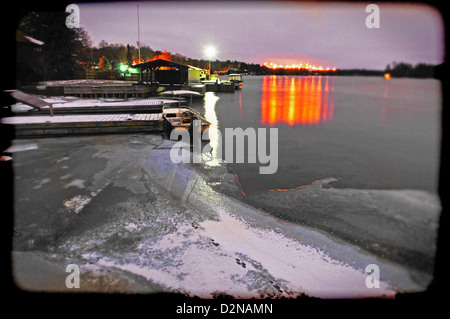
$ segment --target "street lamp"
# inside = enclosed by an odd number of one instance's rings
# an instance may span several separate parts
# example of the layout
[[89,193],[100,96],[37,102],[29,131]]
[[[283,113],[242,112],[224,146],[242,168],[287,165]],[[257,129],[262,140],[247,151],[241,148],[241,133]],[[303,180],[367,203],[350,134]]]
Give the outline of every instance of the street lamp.
[[209,60],[209,72],[211,76],[211,60],[216,54],[216,48],[214,46],[210,45],[206,47],[205,48],[204,52],[206,56]]

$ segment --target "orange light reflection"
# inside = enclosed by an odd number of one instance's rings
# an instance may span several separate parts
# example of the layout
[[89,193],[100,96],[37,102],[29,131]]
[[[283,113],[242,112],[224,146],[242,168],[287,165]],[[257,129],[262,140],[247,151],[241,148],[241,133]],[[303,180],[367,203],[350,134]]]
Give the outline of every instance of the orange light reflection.
[[314,125],[328,123],[333,120],[334,106],[329,97],[329,77],[295,77],[277,76],[273,75],[264,77],[262,87],[262,100],[261,105],[262,123],[272,125],[279,123],[286,123],[291,126],[300,124],[303,125]]

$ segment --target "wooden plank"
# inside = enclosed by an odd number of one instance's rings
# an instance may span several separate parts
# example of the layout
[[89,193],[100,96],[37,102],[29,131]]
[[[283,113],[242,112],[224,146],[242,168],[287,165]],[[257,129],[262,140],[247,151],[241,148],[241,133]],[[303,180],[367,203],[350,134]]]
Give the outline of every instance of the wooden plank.
[[[16,137],[29,137],[52,136],[78,134],[124,133],[160,131],[164,128],[161,120],[163,114],[99,114],[97,115],[78,115],[56,116],[52,117],[46,116],[29,116],[25,117],[15,116],[1,119],[1,124],[11,124],[15,126]],[[127,119],[131,117],[131,121]]]
[[51,105],[50,103],[36,97],[36,96],[25,93],[21,91],[15,90],[9,92],[11,96],[17,100],[34,108],[39,109],[42,107]]
[[[86,122],[90,123],[101,122],[115,122],[146,121],[153,122],[158,121],[163,117],[160,113],[158,114],[108,114],[86,115],[64,115],[51,117],[47,116],[16,116],[3,118],[0,122],[4,124],[21,125],[36,124],[45,125],[50,125],[56,123],[64,124],[65,123],[79,123]],[[128,120],[129,117],[132,120]]]
[[36,97],[36,96],[25,93],[21,91],[15,90],[11,90],[13,91],[9,91],[10,95],[14,97],[15,99],[32,107],[36,109],[41,110],[41,108],[45,106],[49,106],[50,110],[50,116],[54,115],[53,111],[53,107],[52,103],[50,103]]

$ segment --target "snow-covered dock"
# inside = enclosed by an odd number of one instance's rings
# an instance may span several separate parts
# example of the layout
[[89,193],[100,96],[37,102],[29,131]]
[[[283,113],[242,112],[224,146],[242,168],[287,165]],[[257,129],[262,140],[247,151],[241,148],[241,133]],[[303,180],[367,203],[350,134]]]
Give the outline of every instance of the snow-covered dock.
[[76,134],[127,133],[159,131],[163,128],[162,108],[171,104],[179,104],[178,100],[162,98],[132,99],[83,99],[71,97],[42,97],[28,94],[20,91],[12,90],[11,95],[19,102],[11,106],[11,110],[16,116],[6,117],[1,120],[2,124],[14,126],[16,137],[20,138],[27,137],[43,137]]
[[37,137],[63,135],[78,134],[119,133],[148,132],[162,130],[162,126],[163,122],[161,113],[140,114],[102,114],[76,115],[36,116],[16,116],[3,118],[1,121],[2,124],[14,125],[16,137]]
[[135,113],[161,113],[164,105],[176,104],[180,102],[172,99],[162,98],[130,99],[85,99],[73,97],[52,97],[38,96],[11,89],[10,94],[19,102],[11,106],[12,113],[20,113],[20,115],[37,115],[60,114],[86,114]]
[[[59,102],[52,104],[54,114],[100,114],[123,113],[161,113],[164,105],[177,104],[178,101],[166,99],[148,99],[124,101],[105,102],[100,100],[91,99],[89,100],[79,100],[61,103]],[[20,115],[46,115],[50,114],[50,106],[45,106],[36,111],[25,105],[16,105],[11,109],[16,113],[20,113]]]

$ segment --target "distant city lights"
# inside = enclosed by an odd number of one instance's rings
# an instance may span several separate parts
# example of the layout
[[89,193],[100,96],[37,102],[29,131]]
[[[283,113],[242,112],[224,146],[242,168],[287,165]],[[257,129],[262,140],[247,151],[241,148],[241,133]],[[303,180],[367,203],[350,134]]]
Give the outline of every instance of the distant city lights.
[[283,65],[270,62],[266,62],[261,65],[271,69],[291,69],[298,70],[319,71],[335,71],[338,69],[335,67],[331,68],[329,67],[317,66],[306,63],[306,62],[298,64]]

